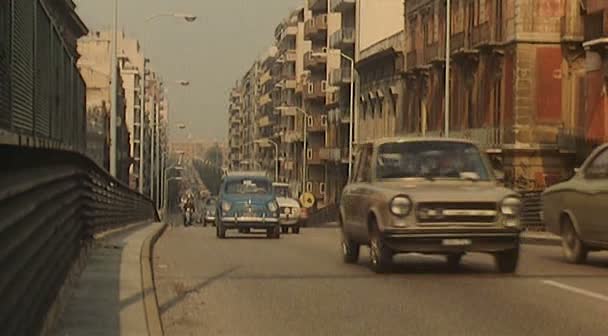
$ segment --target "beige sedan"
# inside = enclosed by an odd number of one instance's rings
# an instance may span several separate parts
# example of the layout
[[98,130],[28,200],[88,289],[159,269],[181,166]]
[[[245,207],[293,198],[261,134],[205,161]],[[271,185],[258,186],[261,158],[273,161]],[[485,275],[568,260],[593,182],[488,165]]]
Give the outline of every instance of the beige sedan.
[[361,244],[369,246],[373,271],[382,272],[389,270],[394,253],[424,253],[445,255],[450,266],[457,266],[465,252],[481,252],[493,254],[500,272],[515,272],[518,263],[520,226],[519,215],[521,202],[518,194],[499,185],[486,157],[474,143],[463,140],[441,138],[435,139],[424,138],[412,139],[393,138],[364,143],[358,146],[352,179],[343,191],[340,206],[340,220],[342,231],[342,246],[344,262],[357,263]]
[[567,181],[557,184],[546,189],[543,194],[543,219],[548,231],[561,236],[564,256],[571,262],[583,264],[589,251],[608,250],[608,144],[598,148],[589,156],[580,169],[577,169],[573,177]]

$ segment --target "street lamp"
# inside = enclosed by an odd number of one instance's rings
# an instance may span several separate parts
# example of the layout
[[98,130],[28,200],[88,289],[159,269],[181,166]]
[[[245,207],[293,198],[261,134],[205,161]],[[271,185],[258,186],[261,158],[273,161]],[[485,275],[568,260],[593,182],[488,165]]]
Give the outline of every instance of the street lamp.
[[272,144],[275,148],[275,182],[278,182],[278,171],[279,159],[278,161],[279,152],[278,143],[274,141],[267,138],[265,139],[255,140],[254,143],[263,144]]
[[299,113],[303,114],[304,118],[304,125],[303,129],[304,133],[303,138],[303,152],[302,156],[303,156],[302,179],[302,193],[304,193],[306,189],[306,176],[307,154],[307,131],[308,113],[302,109],[296,106],[292,107],[281,106],[276,108],[279,111],[283,111],[292,108]]
[[[158,185],[160,181],[156,179],[155,173],[156,171],[155,166],[161,170],[159,161],[160,151],[160,136],[159,127],[160,113],[160,109],[157,104],[154,113],[155,117],[153,119],[153,126],[152,124],[153,133],[151,137],[151,162],[150,183],[151,187],[150,188],[151,197],[154,198],[156,190],[157,192],[160,186]],[[177,80],[172,82],[183,87],[190,85],[190,82],[186,80]],[[157,193],[158,196],[161,193]]]
[[444,87],[445,91],[444,96],[445,103],[444,128],[445,137],[449,137],[450,109],[450,62],[451,52],[450,48],[451,30],[451,0],[447,0],[446,7],[446,39],[445,43],[446,47],[445,72],[445,82]]

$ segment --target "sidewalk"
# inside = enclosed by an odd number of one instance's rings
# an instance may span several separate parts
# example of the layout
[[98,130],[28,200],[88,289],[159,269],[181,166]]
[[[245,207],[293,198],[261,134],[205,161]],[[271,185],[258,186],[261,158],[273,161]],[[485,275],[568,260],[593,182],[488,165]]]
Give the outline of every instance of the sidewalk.
[[118,232],[112,232],[96,240],[88,258],[86,266],[74,289],[71,297],[58,325],[56,335],[60,336],[85,335],[148,335],[142,288],[142,246],[148,237],[159,231],[163,226],[162,222],[151,224],[138,224]]

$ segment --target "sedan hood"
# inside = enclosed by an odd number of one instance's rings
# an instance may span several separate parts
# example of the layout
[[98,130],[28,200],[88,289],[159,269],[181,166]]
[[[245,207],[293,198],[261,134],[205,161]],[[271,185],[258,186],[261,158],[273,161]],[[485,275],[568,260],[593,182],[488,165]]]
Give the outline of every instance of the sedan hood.
[[467,181],[443,181],[439,180],[431,181],[409,180],[405,181],[399,181],[381,182],[377,183],[377,187],[398,194],[404,194],[410,196],[414,202],[435,202],[439,201],[460,202],[497,202],[508,196],[517,196],[516,193],[508,189],[497,185],[493,182],[479,181],[475,182]]
[[270,194],[258,194],[256,195],[224,195],[223,200],[231,203],[234,205],[247,205],[250,201],[252,206],[266,206],[267,204],[275,199],[274,195]]

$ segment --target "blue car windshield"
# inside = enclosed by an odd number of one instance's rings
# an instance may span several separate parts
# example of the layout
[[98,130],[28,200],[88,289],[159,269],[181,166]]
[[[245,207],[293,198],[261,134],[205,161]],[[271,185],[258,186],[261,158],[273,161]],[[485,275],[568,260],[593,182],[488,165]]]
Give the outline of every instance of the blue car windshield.
[[264,194],[272,192],[272,187],[270,182],[266,180],[262,179],[242,178],[244,179],[237,179],[228,181],[225,186],[225,193],[230,194]]

